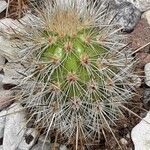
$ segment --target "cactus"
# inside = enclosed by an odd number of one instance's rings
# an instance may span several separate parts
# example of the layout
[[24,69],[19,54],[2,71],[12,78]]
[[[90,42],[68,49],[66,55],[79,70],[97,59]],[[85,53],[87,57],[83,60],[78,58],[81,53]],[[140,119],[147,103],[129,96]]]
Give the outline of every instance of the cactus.
[[80,144],[81,141],[92,140],[96,138],[100,139],[103,132],[104,135],[106,130],[110,130],[112,134],[111,126],[115,125],[115,121],[119,119],[123,114],[122,110],[133,95],[134,86],[133,75],[135,61],[131,50],[125,42],[126,38],[121,32],[121,29],[115,21],[114,16],[110,13],[108,8],[104,2],[93,2],[87,3],[80,0],[68,0],[66,4],[60,3],[65,1],[61,0],[56,2],[46,1],[43,6],[43,9],[37,9],[33,18],[27,23],[22,23],[23,29],[20,30],[16,29],[9,33],[11,42],[18,47],[16,58],[24,68],[21,79],[17,79],[19,80],[18,88],[13,88],[16,93],[16,98],[27,110],[29,120],[33,119],[34,123],[37,128],[45,129],[46,139],[51,131],[56,130],[69,139],[76,139],[76,147]]

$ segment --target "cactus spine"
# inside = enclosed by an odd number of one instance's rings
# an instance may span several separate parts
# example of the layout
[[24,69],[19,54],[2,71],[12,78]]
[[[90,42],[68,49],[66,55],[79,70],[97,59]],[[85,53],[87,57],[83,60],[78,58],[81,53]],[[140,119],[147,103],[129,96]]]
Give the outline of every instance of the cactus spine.
[[92,139],[96,136],[100,136],[106,130],[111,129],[111,125],[114,125],[116,120],[123,114],[121,110],[123,106],[133,95],[132,91],[134,87],[134,84],[132,80],[133,74],[133,67],[135,62],[130,49],[124,44],[125,36],[121,34],[116,22],[110,17],[104,4],[100,2],[98,6],[94,3],[87,4],[80,6],[78,1],[68,0],[68,5],[66,6],[46,1],[42,10],[36,10],[37,14],[32,18],[30,23],[25,23],[23,31],[16,30],[10,33],[12,42],[16,44],[19,48],[17,56],[18,60],[24,65],[25,69],[23,78],[18,86],[22,89],[16,94],[20,96],[19,100],[29,112],[34,120],[35,125],[46,130],[47,136],[50,131],[54,129],[63,134],[70,139],[75,136],[77,144],[78,146],[78,139]]

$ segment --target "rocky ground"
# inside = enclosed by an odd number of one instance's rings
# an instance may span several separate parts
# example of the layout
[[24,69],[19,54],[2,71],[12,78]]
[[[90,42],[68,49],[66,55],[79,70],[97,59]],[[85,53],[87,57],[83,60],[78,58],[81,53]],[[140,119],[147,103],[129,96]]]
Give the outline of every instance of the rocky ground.
[[[128,107],[130,111],[124,112],[126,118],[123,118],[117,122],[117,126],[112,128],[118,141],[121,146],[123,150],[150,150],[150,113],[146,113],[150,110],[150,0],[109,0],[114,3],[107,3],[113,5],[112,9],[113,9],[117,12],[116,19],[120,24],[123,28],[123,32],[127,35],[130,45],[133,49],[133,55],[139,60],[135,70],[138,76],[136,80],[137,84],[137,95],[133,98],[132,102]],[[11,89],[16,83],[14,79],[10,79],[9,76],[10,72],[7,71],[7,66],[4,71],[4,69],[2,69],[3,65],[8,63],[4,58],[0,56],[0,117],[0,150],[7,150],[9,149],[14,150],[41,150],[44,141],[45,141],[44,150],[53,149],[55,145],[55,148],[61,150],[71,150],[71,147],[66,147],[62,140],[58,145],[58,143],[54,143],[56,136],[52,137],[50,143],[50,140],[46,140],[44,136],[39,136],[38,132],[33,128],[25,128],[25,115],[23,109],[23,107],[18,104],[14,103],[13,99],[10,99],[11,93]],[[10,6],[8,10],[8,1],[0,0],[0,28],[4,27],[4,23],[8,26],[14,26],[14,20],[8,19],[4,19],[5,16],[10,17],[14,19],[22,17],[21,9],[29,10],[25,1],[23,1],[18,9],[14,9],[18,3],[14,0],[10,3],[11,7]],[[92,150],[119,150],[120,148],[111,133],[107,133],[107,141],[103,140],[99,143],[100,142],[95,141],[95,145],[87,145],[85,149]],[[0,42],[4,42],[4,38],[0,37]],[[7,47],[4,44],[0,49]],[[16,75],[13,68],[12,71]],[[135,114],[131,113],[132,110]],[[9,47],[6,48],[9,50]]]

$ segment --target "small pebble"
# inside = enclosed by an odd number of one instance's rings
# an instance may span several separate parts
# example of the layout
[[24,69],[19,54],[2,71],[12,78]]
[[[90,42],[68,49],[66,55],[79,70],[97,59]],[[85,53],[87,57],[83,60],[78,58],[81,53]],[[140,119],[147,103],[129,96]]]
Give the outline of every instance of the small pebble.
[[128,142],[125,138],[121,138],[123,139],[120,139],[120,141],[123,145],[127,145],[128,143]]
[[129,139],[130,139],[130,135],[129,133],[125,136]]
[[149,25],[150,25],[150,10],[146,11],[142,16],[144,16],[142,17],[146,19]]
[[142,118],[146,117],[147,113],[146,110],[145,112],[141,112],[140,115],[141,119]]
[[135,84],[136,88],[140,87],[142,83],[142,82],[141,78],[137,75],[135,75],[135,77],[134,75],[132,79]]

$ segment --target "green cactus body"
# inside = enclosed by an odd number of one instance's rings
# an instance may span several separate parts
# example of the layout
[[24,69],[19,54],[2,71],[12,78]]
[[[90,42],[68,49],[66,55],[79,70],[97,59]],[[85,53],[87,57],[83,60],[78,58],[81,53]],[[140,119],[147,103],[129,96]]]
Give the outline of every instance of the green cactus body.
[[[84,29],[86,30],[81,29],[83,30],[77,32],[77,34],[70,37],[69,35],[65,35],[65,37],[59,37],[58,33],[56,35],[51,32],[49,33],[51,33],[50,37],[46,33],[47,37],[45,38],[50,39],[50,42],[55,41],[49,45],[47,49],[43,52],[41,57],[40,60],[46,62],[51,63],[51,65],[55,68],[53,73],[51,75],[51,72],[48,74],[46,79],[48,79],[49,74],[51,77],[50,81],[51,83],[59,85],[60,90],[65,91],[67,91],[69,86],[70,86],[70,91],[66,98],[64,99],[70,100],[74,97],[79,97],[79,99],[87,95],[85,92],[79,92],[76,86],[79,84],[80,88],[87,92],[93,89],[97,90],[99,83],[100,85],[102,84],[105,77],[104,76],[102,81],[101,73],[99,68],[99,64],[101,64],[100,59],[103,55],[107,53],[107,50],[101,45],[97,42],[94,41],[97,37],[96,33],[99,31],[95,29],[93,33],[92,33],[92,29]],[[68,86],[65,87],[64,88],[64,84],[68,84]],[[97,97],[99,101],[100,99],[97,95],[96,97]],[[94,98],[93,101],[96,101],[97,99]],[[110,67],[111,70],[114,67]],[[91,36],[91,33],[93,35],[95,36]]]

